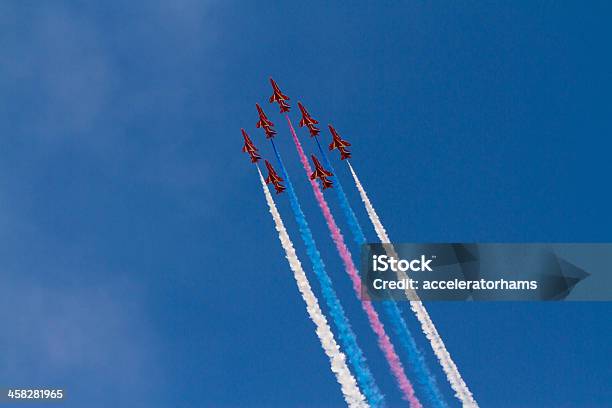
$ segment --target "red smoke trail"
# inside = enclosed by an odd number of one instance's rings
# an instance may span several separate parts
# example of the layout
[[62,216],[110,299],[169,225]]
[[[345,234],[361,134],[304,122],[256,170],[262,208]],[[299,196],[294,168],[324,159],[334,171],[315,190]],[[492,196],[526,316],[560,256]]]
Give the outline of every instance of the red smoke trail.
[[415,394],[412,386],[405,373],[401,362],[392,344],[376,311],[369,300],[361,299],[361,280],[353,262],[351,254],[346,245],[343,237],[335,222],[328,205],[316,180],[310,180],[311,168],[288,115],[285,115],[292,134],[301,161],[309,179],[319,206],[321,208],[334,242],[348,274],[351,279],[356,294],[361,300],[362,306],[367,316],[373,331],[375,332],[378,338],[378,343],[403,394],[404,399],[408,401],[411,408],[423,408]]

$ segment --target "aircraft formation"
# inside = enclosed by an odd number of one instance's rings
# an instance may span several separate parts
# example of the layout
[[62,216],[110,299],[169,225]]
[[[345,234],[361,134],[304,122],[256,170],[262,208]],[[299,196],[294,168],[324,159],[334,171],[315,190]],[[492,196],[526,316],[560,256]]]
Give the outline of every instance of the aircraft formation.
[[[277,134],[273,124],[259,104],[255,104],[258,115],[257,128],[262,129],[273,148],[279,174],[268,160],[263,159],[267,172],[265,178],[258,163],[262,158],[246,131],[242,129],[244,143],[242,149],[256,166],[267,203],[284,251],[310,317],[316,326],[316,333],[325,352],[345,400],[350,408],[383,408],[385,397],[379,388],[363,354],[326,269],[306,218],[274,140]],[[362,307],[372,331],[376,336],[378,346],[402,397],[410,408],[449,408],[433,374],[430,369],[399,309],[393,302],[383,302],[382,308],[385,316],[394,328],[394,338],[405,353],[412,371],[405,370],[401,359],[372,302],[361,296],[361,280],[353,256],[336,222],[323,191],[329,188],[334,190],[354,241],[359,247],[367,242],[363,230],[338,177],[333,174],[334,168],[319,140],[321,133],[318,122],[301,102],[297,103],[301,116],[298,127],[305,127],[318,146],[319,156],[306,154],[289,115],[289,97],[281,91],[277,83],[271,78],[272,93],[268,102],[278,104],[280,112],[285,117],[300,160],[345,272],[353,284],[353,289]],[[410,307],[450,386],[464,408],[478,408],[477,403],[454,363],[424,305],[418,299],[410,301]],[[269,188],[271,183],[277,195],[285,192],[288,199],[311,265],[314,277],[320,283],[322,296],[328,306],[329,316],[339,334],[338,343],[305,273]],[[371,223],[380,242],[391,243],[390,239],[349,160],[351,143],[341,137],[337,130],[329,123],[331,139],[327,150],[340,152],[340,160],[346,163]],[[417,392],[407,373],[414,377]],[[392,244],[387,253],[396,253]],[[412,299],[412,293],[406,293],[407,299]],[[420,402],[422,397],[426,405]]]
[[[310,176],[311,180],[320,180],[323,189],[332,188],[334,183],[328,177],[333,177],[333,173],[325,169],[316,156],[312,153],[311,158],[315,169]],[[341,160],[352,158],[348,147],[352,145],[347,141],[342,139],[333,126],[328,125],[332,137],[332,141],[329,145],[329,151],[336,149],[340,152]],[[298,106],[302,116],[299,123],[300,127],[306,127],[309,131],[311,137],[319,137],[320,130],[316,125],[320,123],[313,118],[302,103],[298,102]],[[260,128],[264,131],[266,139],[273,139],[277,133],[274,127],[274,123],[269,119],[260,105],[255,103],[259,118],[256,124],[256,128]],[[291,99],[281,91],[277,83],[271,77],[270,80],[273,92],[269,99],[270,103],[278,103],[281,114],[290,111],[290,107],[287,101]],[[269,161],[264,160],[268,173],[265,183],[273,185],[277,194],[282,193],[286,188],[281,184],[284,180],[279,176]],[[257,163],[261,158],[256,147],[249,137],[245,130],[241,129],[244,140],[242,151],[249,154],[252,163]]]

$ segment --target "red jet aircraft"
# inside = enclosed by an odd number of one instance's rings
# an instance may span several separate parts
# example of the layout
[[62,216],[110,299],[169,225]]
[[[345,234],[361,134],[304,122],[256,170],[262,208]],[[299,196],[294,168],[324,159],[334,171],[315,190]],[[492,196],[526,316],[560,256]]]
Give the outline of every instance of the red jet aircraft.
[[282,93],[279,88],[275,81],[270,77],[270,82],[273,88],[273,94],[269,99],[269,103],[278,102],[280,109],[281,113],[290,111],[289,105],[285,101],[291,99]]
[[318,160],[315,155],[311,155],[312,160],[315,167],[315,171],[310,175],[310,180],[320,179],[324,189],[332,187],[333,183],[326,178],[334,175],[323,168],[321,164]]
[[299,126],[301,127],[305,126],[309,129],[311,137],[319,135],[320,129],[314,126],[319,123],[316,119],[312,118],[304,106],[298,101],[298,106],[302,114],[302,118],[300,121]]
[[276,133],[277,132],[273,129],[274,123],[269,120],[260,105],[256,103],[256,107],[258,111],[259,116],[259,120],[256,125],[257,128],[263,128],[267,139],[273,138]]
[[272,183],[273,184],[276,191],[276,195],[282,193],[286,189],[281,183],[283,180],[276,172],[270,163],[266,160],[264,160],[266,166],[268,170],[268,176],[265,180],[267,185],[268,184]]
[[255,147],[253,143],[244,129],[241,129],[243,137],[245,142],[242,149],[243,152],[247,152],[250,156],[252,164],[253,163],[255,163],[262,158],[261,157],[257,152],[259,150]]
[[332,135],[333,139],[332,143],[329,146],[329,151],[337,148],[340,152],[341,156],[341,160],[347,159],[351,157],[350,151],[348,151],[347,147],[352,145],[347,141],[342,139],[336,131],[332,125],[328,125],[330,131]]

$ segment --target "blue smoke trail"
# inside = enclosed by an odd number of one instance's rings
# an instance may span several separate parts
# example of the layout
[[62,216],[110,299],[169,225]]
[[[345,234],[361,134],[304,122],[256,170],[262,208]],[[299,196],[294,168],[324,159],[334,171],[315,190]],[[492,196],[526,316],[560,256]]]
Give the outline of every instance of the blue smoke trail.
[[[398,336],[400,343],[407,353],[410,362],[410,366],[413,370],[417,378],[417,383],[429,402],[428,406],[439,408],[447,408],[448,406],[438,387],[434,376],[430,371],[406,323],[401,314],[401,312],[394,301],[381,301],[382,305],[385,312],[391,322],[394,332]],[[323,150],[317,137],[314,137],[320,152],[329,171],[335,174],[331,178],[339,200],[340,205],[349,225],[355,243],[360,247],[367,242],[365,236],[357,218],[351,206],[333,167],[325,152]]]
[[350,325],[338,298],[319,252],[304,214],[301,208],[296,194],[275,144],[273,140],[271,140],[274,151],[286,184],[291,206],[309,257],[312,263],[314,272],[321,286],[324,299],[330,310],[330,314],[338,331],[338,337],[353,369],[364,394],[372,407],[385,407],[384,399],[369,369],[362,351],[357,343],[356,337]]

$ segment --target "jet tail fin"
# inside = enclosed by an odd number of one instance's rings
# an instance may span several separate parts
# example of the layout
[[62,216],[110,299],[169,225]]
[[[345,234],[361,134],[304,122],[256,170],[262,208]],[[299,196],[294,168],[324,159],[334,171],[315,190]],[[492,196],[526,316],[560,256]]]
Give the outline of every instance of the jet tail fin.
[[281,113],[288,112],[290,111],[290,107],[284,100],[280,100],[279,102],[280,110]]

